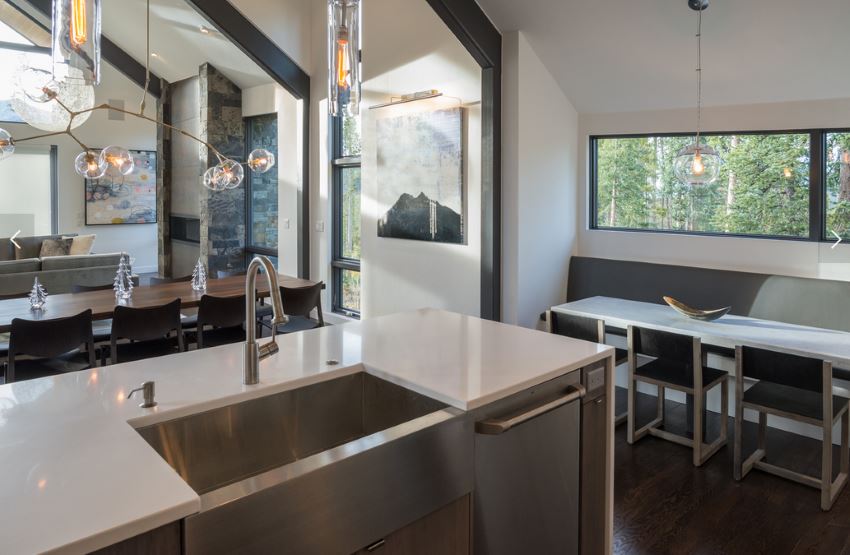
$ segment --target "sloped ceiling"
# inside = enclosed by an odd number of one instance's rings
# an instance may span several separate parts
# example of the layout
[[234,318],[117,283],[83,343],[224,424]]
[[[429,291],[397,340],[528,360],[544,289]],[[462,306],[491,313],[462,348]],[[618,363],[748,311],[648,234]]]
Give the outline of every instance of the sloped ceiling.
[[[596,113],[691,107],[696,103],[696,39],[697,13],[688,8],[686,0],[477,0],[501,31],[520,29],[580,113]],[[703,15],[703,104],[713,106],[850,97],[850,0],[713,0]]]
[[[198,67],[205,62],[211,63],[241,88],[271,83],[272,79],[237,47],[226,38],[215,31],[205,34],[200,31],[201,27],[212,27],[185,0],[151,0],[151,51],[158,55],[151,60],[151,69],[168,81],[175,82],[198,74]],[[145,61],[145,0],[110,0],[103,2],[103,33],[141,63]]]

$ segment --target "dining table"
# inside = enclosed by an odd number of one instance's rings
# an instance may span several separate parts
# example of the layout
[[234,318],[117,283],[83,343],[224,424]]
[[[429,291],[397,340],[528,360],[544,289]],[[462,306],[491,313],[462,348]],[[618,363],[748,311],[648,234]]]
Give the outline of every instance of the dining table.
[[741,345],[768,349],[831,361],[835,367],[850,368],[850,333],[840,330],[820,328],[730,314],[725,315],[714,321],[704,321],[686,317],[665,304],[660,304],[601,296],[595,296],[551,307],[553,311],[603,320],[606,326],[626,330],[630,325],[698,337],[702,344],[726,350],[734,350],[736,346]]
[[[179,298],[181,302],[181,309],[197,307],[204,295],[227,297],[245,294],[245,275],[208,280],[206,290],[194,290],[190,281],[135,286],[128,300],[117,300],[113,289],[49,295],[43,308],[39,310],[32,310],[28,298],[0,300],[0,333],[11,331],[12,320],[17,318],[30,320],[49,319],[72,316],[91,308],[93,320],[110,319],[116,306],[143,308],[161,305]],[[278,274],[279,286],[293,288],[313,286],[319,283],[311,280]],[[267,280],[261,276],[257,280],[257,293],[260,298],[269,297],[269,289]]]

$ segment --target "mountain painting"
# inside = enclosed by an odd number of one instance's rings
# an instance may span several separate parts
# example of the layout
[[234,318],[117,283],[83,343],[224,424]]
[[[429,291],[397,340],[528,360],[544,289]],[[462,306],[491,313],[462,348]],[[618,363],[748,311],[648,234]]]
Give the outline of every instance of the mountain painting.
[[378,236],[383,237],[460,244],[464,243],[463,146],[463,109],[459,107],[405,115],[377,120],[377,199],[379,207]]

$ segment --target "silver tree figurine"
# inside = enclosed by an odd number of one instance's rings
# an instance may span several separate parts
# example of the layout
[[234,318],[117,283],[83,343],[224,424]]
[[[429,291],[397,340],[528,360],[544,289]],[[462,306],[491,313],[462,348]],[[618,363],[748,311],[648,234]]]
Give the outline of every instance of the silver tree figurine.
[[199,258],[194,268],[192,275],[192,288],[196,291],[205,291],[207,287],[207,271],[200,258]]
[[29,299],[31,306],[31,310],[35,311],[42,310],[47,301],[48,294],[43,286],[37,277],[35,277],[32,289],[29,295]]
[[119,260],[118,268],[116,274],[113,285],[116,297],[120,300],[126,300],[132,297],[133,284],[132,279],[131,270],[128,259],[126,255],[122,255]]

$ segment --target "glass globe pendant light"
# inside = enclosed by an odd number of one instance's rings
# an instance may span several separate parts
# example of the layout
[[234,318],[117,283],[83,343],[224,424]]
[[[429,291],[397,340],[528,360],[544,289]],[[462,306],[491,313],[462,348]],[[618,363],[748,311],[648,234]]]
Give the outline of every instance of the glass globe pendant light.
[[4,129],[0,128],[0,160],[7,158],[13,154],[15,149],[15,145],[11,135]]
[[127,149],[119,146],[109,146],[101,151],[99,158],[100,163],[106,165],[106,173],[112,177],[125,176],[131,174],[135,166],[134,159]]
[[253,171],[260,174],[268,172],[275,165],[275,155],[266,149],[255,149],[249,154],[248,161],[248,167]]
[[101,156],[95,152],[89,151],[82,151],[76,158],[74,164],[76,172],[83,177],[90,179],[99,179],[105,175],[107,168],[107,164],[101,160]]
[[329,111],[332,116],[358,116],[361,91],[360,74],[360,0],[328,0],[329,34],[328,60],[329,74]]
[[717,151],[708,145],[701,143],[700,127],[701,123],[701,88],[702,78],[701,55],[701,27],[702,13],[708,6],[708,0],[688,0],[689,7],[698,11],[697,50],[697,74],[698,78],[697,117],[697,126],[695,142],[679,150],[674,160],[674,172],[679,181],[688,185],[701,185],[710,184],[716,181],[719,175],[722,163],[722,159]]

